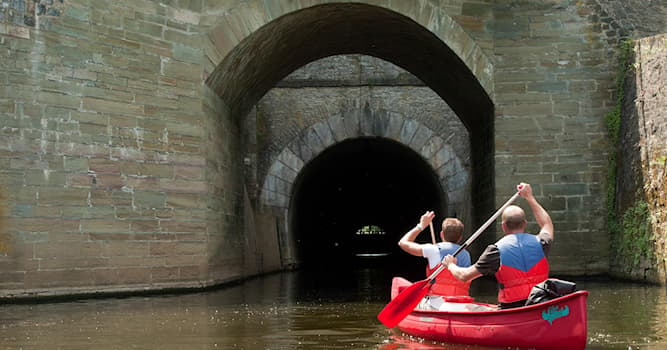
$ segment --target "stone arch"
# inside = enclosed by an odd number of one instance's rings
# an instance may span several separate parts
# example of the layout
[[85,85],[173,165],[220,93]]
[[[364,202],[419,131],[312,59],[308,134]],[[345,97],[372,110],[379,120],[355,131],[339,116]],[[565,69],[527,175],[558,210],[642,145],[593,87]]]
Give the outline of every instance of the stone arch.
[[422,157],[434,170],[446,195],[449,215],[455,212],[467,212],[464,201],[469,185],[470,175],[463,162],[446,141],[427,126],[413,119],[407,118],[399,113],[383,110],[372,112],[370,118],[358,118],[357,114],[350,113],[334,115],[305,129],[301,135],[284,148],[274,159],[262,184],[260,196],[260,205],[284,214],[289,207],[294,184],[301,170],[308,162],[326,149],[348,139],[360,137],[378,137],[390,139],[406,146]]
[[[205,51],[210,65],[205,67],[207,94],[218,95],[219,110],[223,111],[225,122],[236,128],[265,93],[291,72],[308,63],[328,56],[354,53],[377,57],[392,63],[410,72],[444,100],[467,128],[470,141],[469,201],[474,207],[470,209],[472,226],[477,226],[481,220],[475,214],[490,211],[494,206],[494,142],[493,135],[494,107],[490,97],[493,93],[493,70],[491,61],[471,37],[439,7],[429,2],[381,2],[371,1],[346,3],[318,0],[304,4],[300,2],[268,2],[251,0],[237,4],[205,22],[215,23],[209,31]],[[298,173],[292,168],[280,164],[293,164],[311,158],[300,153],[323,149],[317,142],[320,135],[312,129],[302,137],[311,138],[311,143],[296,144],[291,151],[280,155],[281,162],[273,165],[272,174],[280,173],[282,177],[272,176],[265,180],[269,189],[277,189],[261,194],[272,204],[287,201],[281,194],[287,193],[285,179],[292,181]],[[285,213],[274,213],[279,237],[286,236]]]
[[[439,7],[429,2],[385,2],[331,3],[325,0],[308,2],[307,6],[300,2],[280,2],[250,1],[240,3],[233,9],[222,14],[214,26],[208,32],[209,48],[207,56],[212,64],[208,69],[206,82],[226,103],[233,117],[240,118],[276,83],[288,74],[308,62],[331,55],[349,53],[360,53],[383,58],[409,71],[427,84],[450,105],[469,129],[492,117],[492,103],[489,97],[493,92],[492,62],[470,36],[449,16]],[[394,51],[393,47],[405,47]],[[270,55],[257,53],[267,51]]]

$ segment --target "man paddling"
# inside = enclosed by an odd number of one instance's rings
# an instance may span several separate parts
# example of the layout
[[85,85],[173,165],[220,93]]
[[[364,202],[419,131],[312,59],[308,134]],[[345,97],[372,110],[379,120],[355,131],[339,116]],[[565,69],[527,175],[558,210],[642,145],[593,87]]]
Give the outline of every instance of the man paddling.
[[494,244],[489,245],[474,265],[467,267],[459,267],[456,263],[457,259],[449,254],[444,258],[443,263],[456,279],[467,282],[483,275],[495,275],[499,285],[498,299],[501,308],[511,308],[525,305],[526,300],[533,286],[548,279],[549,267],[546,257],[554,238],[554,230],[552,221],[548,213],[538,202],[533,195],[531,185],[522,183],[517,186],[520,196],[526,199],[539,226],[541,231],[536,235],[525,233],[527,222],[525,212],[520,207],[513,205],[507,207],[502,214],[502,230],[506,235]]
[[[427,257],[428,263],[426,272],[428,276],[438,267],[444,257],[449,254],[453,254],[460,246],[457,244],[462,237],[464,226],[462,222],[455,218],[447,218],[443,221],[440,233],[441,242],[434,244],[427,243],[425,244],[416,243],[415,240],[418,235],[425,227],[430,225],[435,215],[433,211],[428,211],[421,216],[419,224],[405,234],[400,240],[398,244],[405,252],[415,256]],[[464,282],[454,278],[448,271],[444,271],[437,276],[434,284],[431,288],[426,301],[422,303],[422,307],[428,307],[434,309],[442,309],[444,301],[436,296],[455,296],[468,295],[470,282]],[[468,250],[463,250],[458,256],[457,264],[465,267],[470,266],[471,260]]]

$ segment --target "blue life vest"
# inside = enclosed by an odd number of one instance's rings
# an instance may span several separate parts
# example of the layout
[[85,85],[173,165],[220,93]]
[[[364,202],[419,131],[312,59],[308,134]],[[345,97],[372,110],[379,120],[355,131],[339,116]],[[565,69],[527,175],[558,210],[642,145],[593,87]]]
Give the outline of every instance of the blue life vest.
[[[435,295],[449,296],[462,295],[468,295],[471,281],[465,282],[459,280],[451,274],[449,270],[445,269],[438,274],[435,281],[428,294]],[[444,259],[445,256],[454,254],[460,245],[448,242],[442,242],[437,244],[440,254],[440,260]],[[463,267],[469,267],[471,264],[471,258],[469,252],[464,249],[456,257],[458,266]],[[438,264],[431,270],[427,264],[427,276],[429,276],[442,264]]]
[[498,247],[500,255],[500,267],[495,275],[499,285],[498,300],[502,303],[509,303],[519,301],[527,298],[533,286],[544,281],[548,278],[549,266],[540,241],[539,237],[535,235],[526,233],[516,233],[507,235],[494,244]]

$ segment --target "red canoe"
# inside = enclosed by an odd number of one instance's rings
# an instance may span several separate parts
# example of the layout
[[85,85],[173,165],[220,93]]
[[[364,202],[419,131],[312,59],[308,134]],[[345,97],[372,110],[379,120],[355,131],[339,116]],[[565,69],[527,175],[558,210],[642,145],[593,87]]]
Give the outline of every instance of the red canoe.
[[[565,349],[572,350],[585,349],[587,340],[587,291],[578,291],[571,294],[543,303],[513,309],[484,311],[436,311],[414,310],[398,324],[398,328],[404,333],[421,338],[450,343],[473,344],[500,347],[518,347],[548,350]],[[396,276],[392,282],[392,299],[412,282]],[[492,305],[472,302],[468,303],[471,309]]]

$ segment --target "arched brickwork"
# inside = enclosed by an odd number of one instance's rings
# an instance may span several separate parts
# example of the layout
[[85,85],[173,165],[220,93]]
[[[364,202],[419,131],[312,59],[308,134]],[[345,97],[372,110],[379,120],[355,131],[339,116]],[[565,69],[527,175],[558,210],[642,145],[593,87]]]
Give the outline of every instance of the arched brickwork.
[[262,95],[289,73],[308,62],[331,55],[349,53],[360,53],[383,58],[406,69],[422,80],[444,99],[457,113],[468,128],[476,128],[479,122],[489,121],[492,103],[489,97],[493,92],[492,63],[471,37],[441,9],[426,2],[423,6],[407,5],[402,2],[374,2],[370,5],[358,3],[328,4],[324,2],[308,2],[310,8],[299,2],[269,2],[249,1],[226,13],[208,33],[212,50],[209,55],[213,70],[205,81],[230,107],[232,115],[238,118],[244,116]]
[[396,113],[381,111],[372,114],[372,120],[368,118],[363,122],[338,115],[333,116],[304,130],[302,135],[282,150],[270,167],[262,186],[259,204],[276,209],[280,212],[288,209],[294,183],[301,169],[311,160],[323,151],[339,142],[352,138],[370,136],[386,138],[396,141],[410,148],[422,157],[431,165],[447,195],[447,199],[451,212],[464,212],[463,201],[470,179],[469,169],[465,168],[462,161],[447,142],[427,127]]
[[[308,63],[329,56],[343,54],[361,54],[377,57],[390,62],[413,74],[445,101],[466,127],[471,140],[470,165],[463,182],[455,175],[453,182],[441,181],[452,194],[451,203],[462,202],[464,195],[470,194],[472,227],[477,226],[480,219],[474,213],[488,212],[494,206],[493,173],[494,142],[493,137],[493,69],[492,62],[472,38],[440,8],[431,3],[395,2],[346,3],[312,2],[260,2],[248,1],[221,15],[209,31],[210,46],[207,54],[210,65],[205,68],[206,84],[224,103],[232,120],[242,125],[241,121],[265,93],[291,72]],[[303,132],[303,141],[294,143],[278,156],[262,186],[261,202],[274,208],[287,208],[290,185],[298,173],[299,165],[329,146],[325,125],[316,124]],[[457,169],[455,165],[443,168],[444,163],[452,159],[447,153],[445,143],[440,138],[424,134],[418,140],[403,142],[428,160],[441,178],[448,176],[446,169]],[[285,224],[287,212],[276,214],[279,237],[289,237]],[[409,142],[423,142],[419,146]],[[405,126],[413,123],[406,119]],[[334,117],[329,123],[338,122]]]
[[243,113],[287,72],[324,55],[358,53],[386,59],[413,73],[451,105],[470,131],[470,200],[481,217],[491,212],[519,180],[531,180],[558,225],[558,242],[550,254],[551,267],[559,274],[595,275],[609,272],[609,235],[605,228],[605,174],[608,152],[604,115],[615,106],[616,50],[619,39],[665,32],[665,1],[513,1],[365,0],[352,3],[333,0],[256,0],[141,2],[131,8],[117,2],[69,1],[36,11],[24,1],[3,2],[15,17],[0,19],[0,116],[3,122],[0,143],[0,185],[4,188],[6,214],[0,256],[2,297],[32,296],[201,286],[222,283],[284,268],[275,249],[285,221],[254,212],[256,188],[244,188]]

